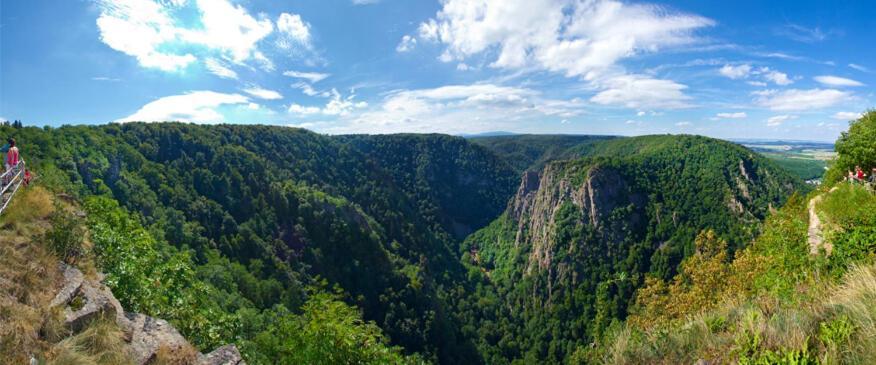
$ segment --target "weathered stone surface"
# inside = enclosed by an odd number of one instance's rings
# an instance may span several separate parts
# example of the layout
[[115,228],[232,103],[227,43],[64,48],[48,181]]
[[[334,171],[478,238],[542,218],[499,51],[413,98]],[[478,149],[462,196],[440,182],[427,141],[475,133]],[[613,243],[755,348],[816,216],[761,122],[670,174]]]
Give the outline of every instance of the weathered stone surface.
[[131,339],[128,350],[131,357],[136,365],[148,364],[155,359],[156,355],[160,348],[164,348],[172,352],[181,352],[191,347],[183,336],[171,325],[167,321],[135,313],[126,313],[125,316],[128,321],[126,325],[130,327],[125,332],[131,332]]
[[61,306],[66,306],[74,297],[79,291],[83,283],[84,277],[80,270],[65,264],[61,264],[61,271],[63,271],[63,285],[49,305],[52,307]]
[[82,331],[85,328],[93,321],[99,318],[117,318],[117,301],[109,289],[98,283],[84,281],[75,297],[78,296],[82,298],[82,306],[76,311],[68,305],[65,309],[65,325],[75,333]]
[[102,318],[114,319],[124,334],[130,356],[136,365],[146,365],[155,361],[160,350],[166,355],[184,358],[183,363],[195,363],[199,365],[246,365],[235,345],[223,346],[206,355],[198,353],[176,329],[166,321],[135,313],[125,313],[123,308],[110,289],[101,282],[106,277],[100,273],[98,281],[85,279],[81,271],[72,266],[61,264],[64,278],[61,288],[51,303],[53,307],[64,306],[65,325],[75,333],[81,332],[93,321]]
[[205,355],[201,355],[198,362],[199,365],[245,365],[241,355],[235,345],[227,345],[216,349],[212,352]]

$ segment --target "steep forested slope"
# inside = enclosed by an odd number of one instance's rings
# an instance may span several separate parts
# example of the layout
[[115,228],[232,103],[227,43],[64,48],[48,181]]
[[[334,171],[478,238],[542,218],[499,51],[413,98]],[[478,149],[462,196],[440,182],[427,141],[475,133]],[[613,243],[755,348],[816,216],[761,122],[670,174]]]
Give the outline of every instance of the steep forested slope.
[[225,294],[215,299],[230,313],[246,308],[265,309],[280,304],[295,311],[305,301],[307,288],[326,278],[329,285],[338,285],[364,312],[366,319],[376,321],[397,345],[449,362],[472,354],[447,316],[440,287],[459,280],[464,271],[456,258],[456,238],[484,225],[503,209],[514,188],[516,174],[494,155],[457,137],[435,136],[326,137],[299,129],[253,126],[201,126],[178,124],[128,124],[93,127],[3,129],[4,135],[16,135],[25,155],[44,180],[75,192],[78,196],[107,195],[129,210],[138,213],[152,235],[194,253],[199,276]]
[[760,156],[738,145],[701,137],[679,136],[653,136],[613,140],[591,145],[588,158],[550,163],[539,173],[528,172],[504,214],[488,227],[470,236],[465,243],[463,259],[469,267],[469,275],[479,281],[475,295],[459,299],[457,303],[466,334],[479,339],[479,345],[490,363],[503,363],[513,359],[523,359],[527,362],[562,362],[578,348],[598,337],[612,322],[624,319],[634,291],[643,284],[645,274],[667,278],[674,274],[678,264],[695,250],[694,239],[701,230],[712,229],[721,237],[731,242],[731,249],[742,247],[758,234],[759,222],[767,215],[771,206],[779,206],[800,185],[799,181]]

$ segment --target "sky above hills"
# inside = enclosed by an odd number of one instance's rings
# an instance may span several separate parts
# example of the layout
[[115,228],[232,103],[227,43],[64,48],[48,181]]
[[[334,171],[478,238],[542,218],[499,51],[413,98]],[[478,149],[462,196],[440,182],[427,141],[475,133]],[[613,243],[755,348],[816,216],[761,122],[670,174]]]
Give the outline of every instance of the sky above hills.
[[501,130],[525,133],[619,134],[690,133],[725,138],[774,138],[831,141],[860,113],[875,106],[876,64],[876,4],[871,1],[706,1],[686,0],[657,2],[565,0],[334,0],[312,1],[208,0],[47,0],[0,2],[0,117],[41,125],[177,120],[201,123],[253,123],[298,126],[325,133],[436,132],[458,134]]

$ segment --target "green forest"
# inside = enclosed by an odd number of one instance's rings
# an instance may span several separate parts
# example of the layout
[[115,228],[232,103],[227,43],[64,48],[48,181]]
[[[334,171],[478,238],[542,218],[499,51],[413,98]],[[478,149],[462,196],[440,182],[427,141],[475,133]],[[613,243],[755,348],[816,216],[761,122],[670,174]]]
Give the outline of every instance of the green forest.
[[[168,320],[201,351],[235,342],[249,364],[299,363],[338,364],[437,363],[443,364],[620,363],[611,347],[623,334],[641,330],[640,343],[657,327],[631,327],[640,323],[666,323],[643,293],[664,298],[672,283],[689,274],[692,260],[703,260],[705,246],[724,253],[722,264],[734,264],[763,242],[778,216],[789,215],[812,188],[776,163],[740,145],[705,137],[664,135],[626,138],[577,136],[508,136],[471,138],[415,134],[326,136],[291,127],[131,123],[53,128],[1,126],[0,135],[15,137],[39,186],[70,197],[86,214],[84,219],[53,212],[52,242],[77,239],[64,232],[86,231],[90,255],[125,308]],[[872,157],[857,137],[873,130],[855,125],[836,145],[841,157],[833,171]],[[840,252],[844,265],[867,258],[870,248]],[[14,215],[4,215],[0,222],[7,225]],[[872,113],[858,124],[872,123]],[[846,271],[831,268],[837,277]]]

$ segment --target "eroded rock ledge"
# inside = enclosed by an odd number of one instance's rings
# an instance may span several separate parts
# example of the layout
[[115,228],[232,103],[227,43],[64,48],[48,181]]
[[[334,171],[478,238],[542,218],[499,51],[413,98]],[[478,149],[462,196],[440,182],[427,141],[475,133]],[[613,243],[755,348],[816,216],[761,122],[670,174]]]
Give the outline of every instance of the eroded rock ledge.
[[137,313],[125,312],[120,303],[114,296],[109,288],[98,280],[88,280],[78,269],[61,263],[64,279],[63,284],[51,303],[52,308],[62,306],[64,310],[64,325],[75,334],[83,330],[93,321],[100,318],[113,318],[124,334],[129,355],[136,365],[146,365],[155,361],[159,351],[178,355],[190,364],[205,365],[246,365],[235,345],[226,345],[206,354],[195,351],[192,345],[171,325],[166,321]]

